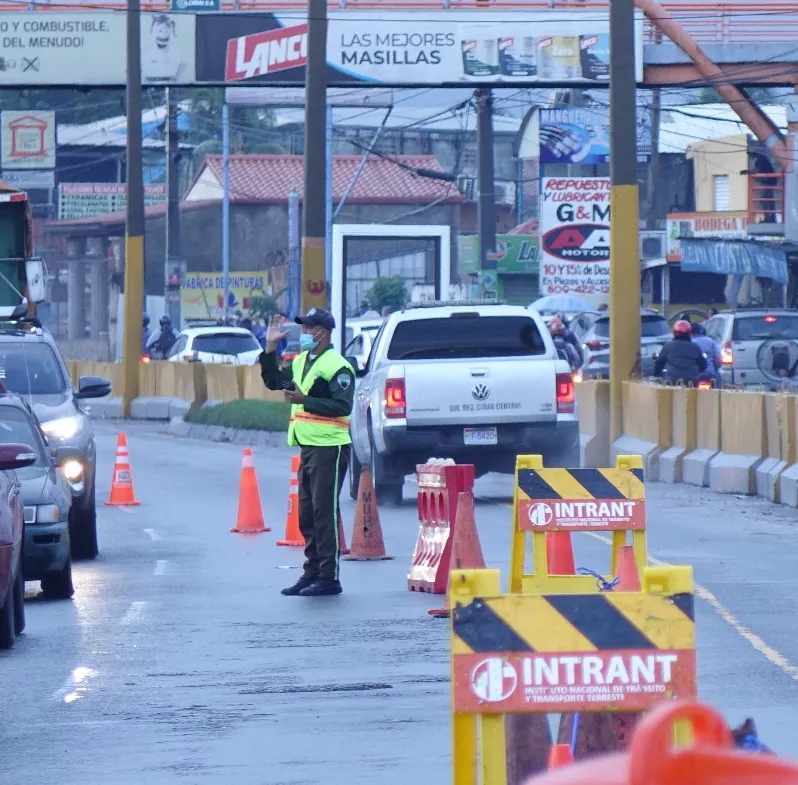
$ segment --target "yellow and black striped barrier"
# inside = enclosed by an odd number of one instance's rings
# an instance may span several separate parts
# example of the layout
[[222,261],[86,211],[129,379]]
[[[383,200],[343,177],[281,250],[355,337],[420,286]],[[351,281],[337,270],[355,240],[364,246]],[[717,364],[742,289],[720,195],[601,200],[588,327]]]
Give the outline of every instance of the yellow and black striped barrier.
[[643,570],[641,592],[573,594],[500,594],[498,570],[453,570],[450,583],[454,756],[454,785],[507,785],[504,715],[557,712],[624,713],[645,711],[661,700],[696,698],[696,672],[693,580],[691,567],[656,567]]
[[[645,481],[641,456],[619,456],[615,467],[595,469],[545,468],[539,454],[517,457],[514,488],[510,589],[512,593],[542,593],[551,592],[590,593],[599,591],[595,578],[588,576],[555,574],[549,564],[552,555],[547,553],[547,536],[558,533],[585,532],[610,534],[612,541],[612,554],[609,575],[604,578],[609,582],[617,572],[619,550],[630,531],[638,571],[647,565]],[[524,573],[527,539],[531,546],[532,573]],[[549,537],[549,552],[562,541]]]

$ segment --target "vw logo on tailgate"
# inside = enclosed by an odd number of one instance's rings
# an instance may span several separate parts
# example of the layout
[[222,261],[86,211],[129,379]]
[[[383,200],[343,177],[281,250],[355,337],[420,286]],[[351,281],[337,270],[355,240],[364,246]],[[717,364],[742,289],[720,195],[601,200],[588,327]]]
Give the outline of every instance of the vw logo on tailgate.
[[475,400],[479,401],[483,401],[487,399],[490,395],[490,391],[487,385],[481,383],[475,385],[472,389],[472,395]]

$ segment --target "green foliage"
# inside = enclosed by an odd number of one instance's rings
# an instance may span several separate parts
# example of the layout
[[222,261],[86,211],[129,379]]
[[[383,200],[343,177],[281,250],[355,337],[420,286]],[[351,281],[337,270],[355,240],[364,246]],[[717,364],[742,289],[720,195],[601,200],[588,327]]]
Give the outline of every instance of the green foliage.
[[365,299],[369,307],[379,312],[386,306],[390,307],[391,311],[401,310],[407,304],[409,297],[403,276],[398,275],[377,278],[370,289],[365,293]]
[[286,403],[248,399],[243,399],[211,406],[203,407],[189,412],[185,417],[186,422],[248,430],[254,430],[276,432],[287,431],[290,415],[290,405]]
[[[773,103],[776,100],[772,89],[767,87],[750,87],[745,89],[746,94],[755,102],[761,105]],[[706,104],[715,103],[727,103],[712,87],[704,87],[699,94],[698,103]]]
[[[84,124],[124,114],[124,90],[119,89],[107,90],[71,89],[34,89],[30,90],[9,90],[0,92],[0,110],[56,110],[56,122],[66,124]],[[163,93],[162,89],[157,92]]]
[[260,295],[252,298],[250,302],[249,317],[256,317],[264,320],[279,311],[278,303],[276,297],[269,295]]

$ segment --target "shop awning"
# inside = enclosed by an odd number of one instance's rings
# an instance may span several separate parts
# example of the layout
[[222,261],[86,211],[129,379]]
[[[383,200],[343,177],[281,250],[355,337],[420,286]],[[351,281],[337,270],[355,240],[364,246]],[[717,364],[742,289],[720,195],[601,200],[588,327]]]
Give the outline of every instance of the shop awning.
[[787,284],[788,280],[787,255],[794,247],[750,240],[681,238],[682,254],[681,269],[686,272],[711,272],[721,274],[741,276],[753,276],[771,279],[781,284]]

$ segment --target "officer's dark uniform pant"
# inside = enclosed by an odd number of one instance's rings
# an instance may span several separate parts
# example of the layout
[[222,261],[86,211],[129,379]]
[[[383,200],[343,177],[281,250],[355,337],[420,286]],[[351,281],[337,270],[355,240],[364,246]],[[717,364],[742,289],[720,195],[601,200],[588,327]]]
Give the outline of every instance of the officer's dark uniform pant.
[[305,575],[338,581],[340,548],[337,525],[339,496],[349,462],[351,445],[342,446],[302,447],[300,468],[298,478],[298,500],[299,526],[305,540]]

